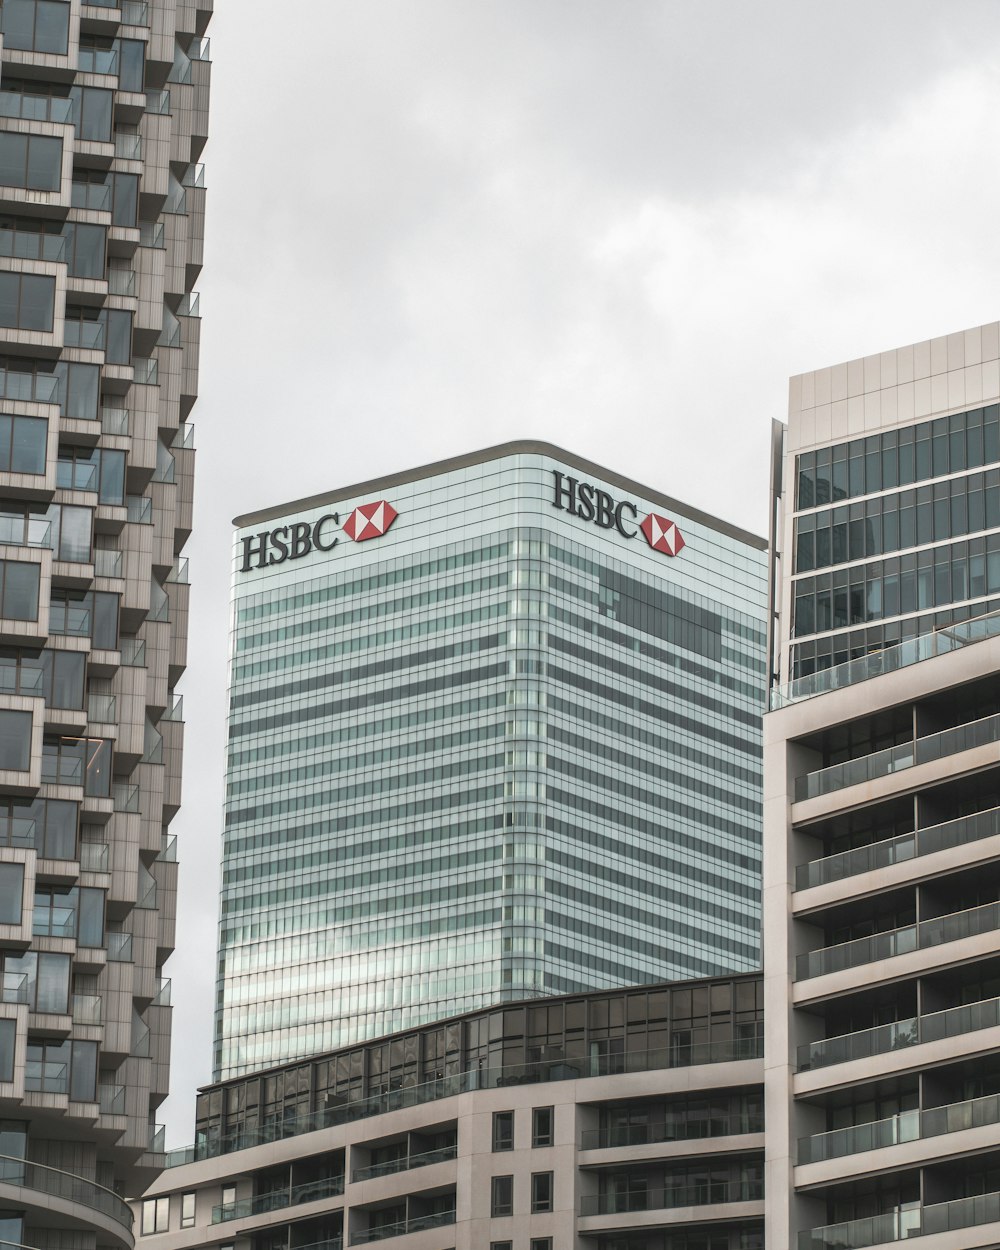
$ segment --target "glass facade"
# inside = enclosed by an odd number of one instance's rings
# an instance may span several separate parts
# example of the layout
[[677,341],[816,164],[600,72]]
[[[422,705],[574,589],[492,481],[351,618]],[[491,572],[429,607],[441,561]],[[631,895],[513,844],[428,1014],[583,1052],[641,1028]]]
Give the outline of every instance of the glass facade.
[[992,404],[806,452],[796,457],[791,677],[799,678],[1000,608],[1000,406]]
[[[631,483],[599,481],[597,467],[543,453],[497,450],[493,457],[469,458],[369,486],[362,495],[294,506],[239,528],[234,549],[229,738],[216,1038],[216,1079],[224,1079],[503,1001],[751,969],[759,964],[760,718],[764,696],[766,564],[762,541],[673,506],[685,546],[674,558],[650,546],[639,527],[645,514],[669,511]],[[352,511],[386,499],[399,516],[383,533],[352,542]],[[596,483],[594,508],[566,495],[568,481]]]

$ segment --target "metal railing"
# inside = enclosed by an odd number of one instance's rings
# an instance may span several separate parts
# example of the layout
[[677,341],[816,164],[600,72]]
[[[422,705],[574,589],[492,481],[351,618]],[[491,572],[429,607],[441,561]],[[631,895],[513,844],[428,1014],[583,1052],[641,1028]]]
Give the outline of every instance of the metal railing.
[[10,1156],[0,1156],[0,1182],[17,1185],[82,1205],[108,1216],[127,1229],[131,1229],[133,1221],[132,1213],[127,1203],[110,1190],[94,1182],[67,1172]]
[[367,1244],[397,1236],[455,1224],[455,1210],[440,1212],[399,1221],[355,1233],[351,1241],[351,1245]]
[[832,855],[798,866],[796,870],[796,889],[800,890],[841,880],[869,871],[890,866],[952,847],[977,841],[1000,833],[1000,806]]
[[852,785],[859,784],[950,755],[1000,741],[1000,715],[993,715],[908,742],[813,772],[795,779],[795,801],[799,801],[824,795]]
[[363,1181],[431,1165],[457,1157],[457,1143],[419,1154],[404,1156],[395,1159],[354,1170],[352,1174],[352,1183]]
[[764,1192],[763,1180],[743,1179],[672,1187],[668,1183],[631,1190],[593,1195],[584,1195],[581,1199],[581,1215],[586,1216],[703,1206],[711,1204],[762,1200]]
[[51,548],[51,523],[41,518],[23,515],[14,517],[0,515],[0,543],[10,545],[43,548]]
[[914,1237],[948,1232],[1000,1221],[1000,1193],[995,1192],[897,1211],[799,1232],[798,1250],[853,1250]]
[[1000,1123],[1000,1095],[990,1095],[923,1110],[911,1109],[883,1119],[813,1135],[799,1140],[798,1163],[810,1163],[883,1148],[897,1144]]
[[237,1130],[168,1152],[167,1167],[178,1166],[333,1126],[350,1123],[396,1109],[415,1106],[477,1090],[578,1079],[630,1072],[656,1071],[717,1063],[755,1060],[763,1057],[763,1037],[757,1036],[726,1041],[682,1045],[625,1053],[595,1054],[583,1059],[546,1061],[495,1068],[479,1068],[450,1075],[421,1084],[394,1089],[301,1116]]
[[287,1189],[260,1195],[213,1207],[210,1222],[215,1224],[249,1216],[261,1214],[330,1197],[343,1195],[345,1176],[339,1175],[303,1183]]
[[38,94],[16,91],[0,90],[0,116],[19,119],[67,124],[72,121],[72,103],[68,97]]
[[1000,634],[1000,612],[994,612],[951,625],[927,634],[792,681],[784,686],[771,688],[770,707],[774,710],[816,695],[855,684],[889,672],[893,672]]
[[[66,260],[66,238],[60,234],[41,233],[20,229],[0,228],[0,255],[13,258],[59,262]],[[0,92],[0,100],[4,94]]]
[[992,903],[961,911],[799,955],[796,962],[796,979],[801,980],[874,962],[922,949],[993,931],[1000,928],[1000,903]]
[[913,1017],[801,1045],[798,1049],[798,1071],[805,1071],[883,1054],[925,1043],[959,1036],[1000,1025],[1000,998],[992,998],[924,1015]]

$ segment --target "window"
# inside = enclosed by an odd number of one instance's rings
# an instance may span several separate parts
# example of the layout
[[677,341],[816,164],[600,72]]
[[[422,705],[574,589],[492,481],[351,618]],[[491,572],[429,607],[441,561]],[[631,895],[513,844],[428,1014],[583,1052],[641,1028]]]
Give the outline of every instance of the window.
[[88,887],[61,888],[54,886],[38,886],[34,892],[33,935],[76,939],[81,946],[96,949],[104,946],[104,925],[105,891]]
[[53,370],[57,386],[57,399],[65,417],[83,420],[97,420],[98,415],[100,380],[100,366],[60,360],[54,365]]
[[[99,448],[71,447],[60,447],[58,455],[56,477],[56,487],[97,493],[99,502],[103,504],[124,505],[125,487],[125,452]],[[86,324],[103,326],[102,322],[91,322]]]
[[[105,278],[106,256],[106,227],[68,221],[62,230],[66,241],[66,258],[69,276],[98,279]],[[93,188],[88,184],[80,184],[80,192],[75,182],[73,199],[75,207],[78,199],[92,199],[97,195],[109,196],[103,183]],[[84,203],[81,207],[91,207]]]
[[62,169],[62,139],[36,135],[18,134],[4,130],[0,135],[0,185],[42,191],[58,191],[61,183]]
[[0,24],[5,48],[66,55],[68,51],[69,17],[70,5],[63,0],[5,0],[0,15]]
[[503,1240],[501,1241],[491,1241],[490,1246],[490,1250],[512,1250],[513,1243],[509,1240]]
[[28,712],[1,710],[0,715],[0,769],[28,770],[30,762],[30,746],[32,714]]
[[542,1237],[540,1238],[532,1238],[530,1244],[530,1250],[553,1250],[553,1239],[550,1237]]
[[137,175],[111,172],[107,175],[112,189],[112,225],[135,229],[137,225],[138,193],[139,179]]
[[504,1175],[491,1177],[491,1217],[511,1216],[513,1212],[513,1175]]
[[193,1227],[195,1223],[196,1211],[196,1192],[186,1192],[181,1195],[181,1204],[180,1227],[183,1228]]
[[37,621],[38,617],[39,587],[39,564],[11,561],[0,561],[0,616],[12,620]]
[[533,1108],[532,1115],[532,1148],[553,1146],[553,1131],[554,1111],[552,1107]]
[[13,1080],[16,1037],[16,1021],[9,1019],[2,1019],[0,1023],[0,1081],[8,1082]]
[[1,863],[0,868],[0,924],[20,925],[22,918],[22,902],[24,875],[24,866],[20,863]]
[[62,504],[51,504],[45,515],[51,525],[50,546],[55,559],[75,563],[87,563],[91,560],[92,544],[93,512],[91,508]]
[[230,1208],[234,1206],[236,1202],[236,1185],[224,1185],[221,1190],[221,1205],[225,1208]]
[[147,1235],[167,1231],[169,1222],[169,1196],[144,1200],[142,1204],[141,1223],[141,1235]]
[[531,1177],[531,1214],[550,1212],[553,1208],[553,1172],[543,1172],[541,1173],[533,1173]]
[[0,846],[13,846],[34,848],[42,858],[70,860],[75,859],[79,805],[69,801],[49,799],[22,800],[3,798],[0,802]]
[[0,648],[0,692],[43,696],[48,706],[60,708],[82,709],[84,705],[84,687],[86,660],[85,653],[52,649],[36,651],[14,648]]
[[72,102],[73,118],[78,138],[89,141],[110,142],[111,138],[113,93],[109,90],[99,88],[74,86],[70,89],[69,97]]
[[91,638],[95,648],[114,650],[118,648],[118,625],[120,596],[107,592],[83,592],[62,588],[54,588],[51,595],[49,633]]
[[48,424],[45,419],[23,416],[0,415],[0,471],[41,475],[45,473]]
[[0,270],[0,327],[18,330],[51,332],[53,327],[55,292],[55,278]]
[[43,952],[29,951],[19,957],[9,953],[4,955],[2,991],[4,1002],[27,1004],[32,1010],[64,1015],[69,1009],[70,956]]
[[497,1152],[513,1150],[514,1146],[514,1114],[511,1110],[502,1112],[494,1112],[492,1119],[492,1152]]
[[111,756],[111,740],[62,737],[43,738],[42,780],[50,783],[69,785],[83,785],[86,794],[98,797],[110,796]]

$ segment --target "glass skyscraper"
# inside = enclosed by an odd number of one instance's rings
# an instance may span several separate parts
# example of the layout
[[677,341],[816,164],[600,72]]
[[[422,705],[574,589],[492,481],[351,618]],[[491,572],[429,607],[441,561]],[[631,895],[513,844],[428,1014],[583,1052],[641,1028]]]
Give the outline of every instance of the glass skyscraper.
[[550,445],[521,441],[237,518],[234,546],[229,735],[214,1075],[220,1080],[483,1006],[544,995],[754,969],[760,961],[760,720],[764,696],[767,567],[764,541]]

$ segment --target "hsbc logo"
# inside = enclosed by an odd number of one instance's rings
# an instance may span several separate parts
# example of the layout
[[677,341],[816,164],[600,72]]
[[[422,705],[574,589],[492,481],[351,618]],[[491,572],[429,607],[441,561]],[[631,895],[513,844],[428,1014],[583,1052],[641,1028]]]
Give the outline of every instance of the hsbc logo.
[[[338,543],[340,536],[331,531],[341,523],[337,512],[321,516],[315,523],[298,522],[242,538],[242,573],[254,568],[264,568],[308,555],[314,550],[329,554]],[[349,539],[359,543],[383,535],[397,518],[398,512],[389,501],[377,500],[354,509],[341,529]]]
[[639,523],[639,511],[634,504],[626,500],[616,500],[603,489],[553,470],[554,488],[553,506],[587,522],[591,522],[603,529],[614,529],[626,539],[631,539],[641,532],[650,548],[671,557],[678,555],[686,543],[674,522],[660,514],[650,513]]

